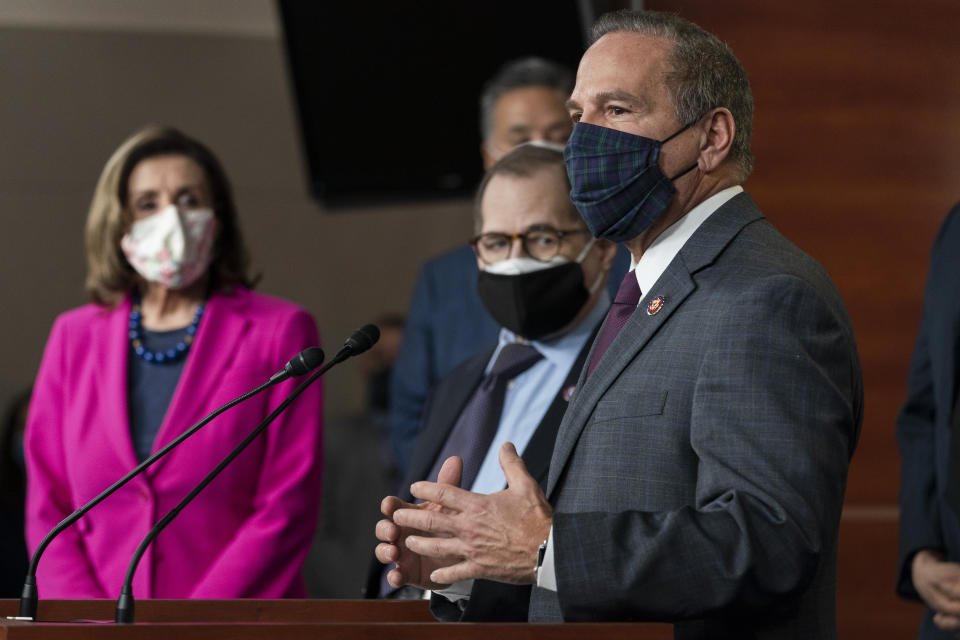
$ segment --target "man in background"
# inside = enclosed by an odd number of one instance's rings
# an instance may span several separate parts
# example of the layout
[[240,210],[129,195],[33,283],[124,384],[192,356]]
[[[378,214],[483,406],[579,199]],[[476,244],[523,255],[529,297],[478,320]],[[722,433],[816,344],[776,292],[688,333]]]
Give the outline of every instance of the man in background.
[[[394,462],[398,477],[404,477],[423,415],[424,404],[432,387],[454,367],[496,339],[499,329],[498,323],[487,312],[476,293],[478,271],[475,254],[470,246],[465,244],[424,263],[413,291],[403,343],[392,375],[389,429]],[[572,126],[564,104],[573,85],[572,73],[557,64],[540,58],[523,58],[508,63],[485,85],[480,100],[482,142],[480,148],[485,171],[517,145],[531,142],[566,143]],[[629,263],[629,256],[623,251],[618,254],[613,271],[612,294]]]
[[[617,247],[607,240],[594,240],[569,198],[570,186],[564,167],[562,147],[527,144],[516,148],[493,165],[478,188],[474,245],[480,275],[476,285],[482,303],[500,325],[499,338],[444,376],[427,402],[423,425],[415,444],[406,486],[417,479],[437,480],[443,461],[454,454],[464,462],[458,483],[484,495],[504,489],[505,480],[497,459],[502,443],[514,442],[532,477],[544,485],[558,427],[596,331],[611,302],[605,286]],[[526,621],[530,587],[475,580],[458,607],[448,606],[446,599],[434,598],[434,605],[444,619]],[[368,584],[368,595],[416,596],[420,593],[397,594],[381,579],[385,568],[376,562]]]

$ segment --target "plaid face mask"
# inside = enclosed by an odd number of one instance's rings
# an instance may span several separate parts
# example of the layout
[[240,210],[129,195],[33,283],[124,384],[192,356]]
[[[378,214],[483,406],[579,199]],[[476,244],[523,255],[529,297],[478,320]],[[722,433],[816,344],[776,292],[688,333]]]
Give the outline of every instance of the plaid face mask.
[[672,182],[696,167],[696,163],[670,179],[664,176],[657,163],[661,146],[693,125],[689,123],[664,140],[660,141],[608,128],[581,122],[576,124],[564,151],[565,164],[571,185],[571,199],[595,237],[608,239],[614,242],[622,242],[632,239],[647,229],[668,206],[676,190]]

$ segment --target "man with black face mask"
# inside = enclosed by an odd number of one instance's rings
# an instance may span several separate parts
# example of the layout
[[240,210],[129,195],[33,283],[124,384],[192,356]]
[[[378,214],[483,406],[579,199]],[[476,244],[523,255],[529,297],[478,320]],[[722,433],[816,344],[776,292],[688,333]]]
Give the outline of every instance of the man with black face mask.
[[[498,342],[454,369],[439,383],[429,400],[404,487],[419,479],[437,480],[442,462],[452,455],[461,457],[463,465],[458,484],[485,495],[501,490],[507,485],[498,462],[498,451],[504,442],[514,442],[533,477],[544,484],[556,432],[596,331],[609,307],[610,298],[605,286],[616,252],[616,244],[593,238],[571,202],[561,146],[528,144],[520,146],[493,165],[477,190],[474,247],[479,268],[478,293],[485,307],[501,326]],[[517,587],[479,580],[468,591],[472,597],[464,600],[464,619],[525,620],[530,587]],[[381,577],[382,567],[378,563],[368,584],[368,594],[395,595]]]
[[454,486],[461,461],[451,456],[437,482],[416,482],[410,492],[422,505],[385,498],[377,530],[379,559],[398,564],[387,576],[392,584],[415,583],[434,589],[473,578],[534,585],[529,602],[529,621],[649,620],[674,622],[677,639],[836,639],[837,538],[847,473],[862,423],[863,382],[851,323],[840,296],[823,269],[770,225],[742,186],[751,172],[750,133],[753,100],[745,72],[728,47],[701,28],[673,14],[627,11],[604,15],[593,28],[593,42],[581,60],[568,108],[575,126],[564,152],[572,199],[593,235],[625,244],[635,265],[621,284],[557,434],[546,489],[542,491],[508,442],[499,453],[509,488],[488,496]]
[[[423,263],[413,290],[403,342],[392,374],[388,426],[393,463],[400,478],[406,477],[415,440],[421,427],[425,403],[433,387],[456,366],[479,352],[498,335],[498,323],[485,309],[474,286],[477,276],[476,260],[470,246],[463,244]],[[572,126],[563,104],[573,84],[572,73],[555,63],[535,56],[509,61],[485,84],[479,100],[482,141],[480,147],[484,171],[517,146],[529,142],[564,144],[569,136]],[[618,282],[629,266],[629,252],[619,250],[608,287],[611,296],[615,295]]]

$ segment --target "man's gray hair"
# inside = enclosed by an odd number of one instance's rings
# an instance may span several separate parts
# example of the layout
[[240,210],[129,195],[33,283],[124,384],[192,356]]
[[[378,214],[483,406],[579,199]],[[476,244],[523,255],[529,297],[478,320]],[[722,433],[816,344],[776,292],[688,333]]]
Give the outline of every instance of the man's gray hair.
[[[536,143],[526,143],[518,146],[501,158],[487,171],[477,189],[474,201],[474,221],[475,233],[479,234],[482,227],[482,217],[481,204],[484,192],[492,178],[497,175],[505,175],[528,178],[545,170],[552,170],[559,173],[563,191],[570,192],[570,183],[567,174],[563,154],[563,148],[559,145]],[[571,218],[579,221],[580,217],[571,200],[570,205]]]
[[483,142],[489,140],[493,130],[493,116],[497,100],[505,93],[510,90],[535,86],[541,86],[557,90],[566,98],[573,89],[574,76],[568,69],[552,61],[538,57],[526,57],[506,63],[484,86],[480,99],[480,124]]
[[753,158],[750,148],[752,122],[753,100],[746,73],[728,46],[717,38],[700,27],[674,14],[657,12],[621,10],[602,15],[593,26],[591,44],[610,32],[634,32],[649,36],[666,38],[674,42],[671,59],[672,70],[666,74],[665,83],[673,98],[677,120],[683,125],[694,122],[715,107],[725,107],[732,113],[735,124],[735,134],[730,154],[740,170],[740,179],[745,180],[753,170]]

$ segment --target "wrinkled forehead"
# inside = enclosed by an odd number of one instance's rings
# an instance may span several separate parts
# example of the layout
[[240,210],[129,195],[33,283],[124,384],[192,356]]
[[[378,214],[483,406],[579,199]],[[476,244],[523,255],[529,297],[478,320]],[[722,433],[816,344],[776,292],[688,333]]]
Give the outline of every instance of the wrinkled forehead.
[[671,58],[675,42],[667,38],[631,32],[618,31],[606,34],[596,41],[585,53],[578,67],[576,81],[571,100],[577,102],[591,98],[600,93],[623,92],[638,96],[667,93],[666,78],[672,67]]
[[503,173],[492,176],[484,192],[480,207],[483,230],[488,230],[514,233],[523,231],[531,226],[544,225],[565,229],[582,222],[570,199],[570,190],[563,165],[545,165],[526,175]]
[[131,171],[128,180],[128,188],[131,192],[147,189],[155,189],[174,186],[185,183],[206,186],[208,179],[205,171],[196,160],[184,154],[163,154],[144,158],[135,165]]

